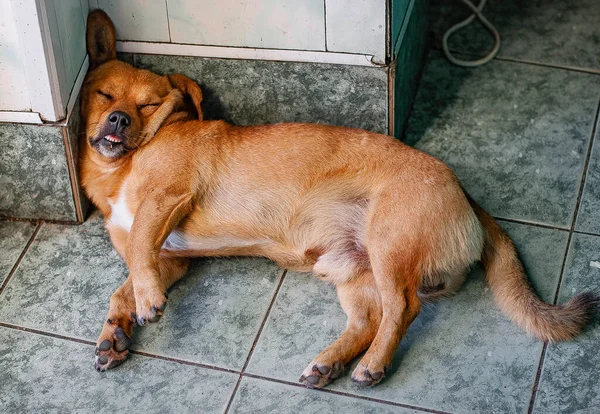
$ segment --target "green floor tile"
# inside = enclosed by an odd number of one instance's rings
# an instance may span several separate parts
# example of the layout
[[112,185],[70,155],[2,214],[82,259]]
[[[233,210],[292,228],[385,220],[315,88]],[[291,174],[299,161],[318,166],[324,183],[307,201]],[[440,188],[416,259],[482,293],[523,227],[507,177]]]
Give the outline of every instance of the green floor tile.
[[485,208],[496,216],[570,228],[576,204],[600,91],[600,76],[568,71],[497,61],[476,69],[459,68],[450,64],[438,53],[432,51],[423,75],[407,131],[406,142],[439,158],[453,168],[468,192]]
[[237,380],[237,375],[133,355],[127,365],[105,373],[97,373],[92,366],[93,346],[0,327],[0,370],[2,377],[0,384],[0,410],[4,413],[113,413],[132,412],[155,413],[223,413]]

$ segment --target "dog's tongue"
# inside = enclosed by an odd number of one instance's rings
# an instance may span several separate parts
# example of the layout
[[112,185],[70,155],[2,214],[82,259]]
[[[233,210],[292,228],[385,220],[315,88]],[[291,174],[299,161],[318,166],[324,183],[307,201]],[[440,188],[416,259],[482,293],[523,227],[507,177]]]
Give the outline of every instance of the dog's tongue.
[[120,143],[121,141],[122,140],[118,137],[114,135],[110,134],[111,135],[106,135],[104,138],[109,141],[111,142]]

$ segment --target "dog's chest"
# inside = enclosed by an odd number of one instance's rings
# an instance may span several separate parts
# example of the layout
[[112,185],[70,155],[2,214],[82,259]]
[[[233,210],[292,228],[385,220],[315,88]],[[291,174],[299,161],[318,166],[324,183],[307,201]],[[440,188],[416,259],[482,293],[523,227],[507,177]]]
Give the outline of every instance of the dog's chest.
[[[186,234],[180,229],[175,229],[169,235],[163,244],[162,249],[174,251],[179,250],[194,251],[211,250],[217,250],[225,248],[254,246],[253,245],[261,244],[259,241],[239,239],[230,235],[207,237]],[[133,224],[134,216],[127,203],[127,184],[124,184],[116,197],[108,200],[111,210],[109,221],[109,228],[119,228],[129,232]]]
[[111,227],[118,227],[123,229],[129,232],[133,224],[134,217],[132,213],[129,209],[126,202],[126,196],[127,186],[125,183],[120,190],[118,195],[116,199],[109,199],[109,204],[111,208],[111,212],[109,221]]

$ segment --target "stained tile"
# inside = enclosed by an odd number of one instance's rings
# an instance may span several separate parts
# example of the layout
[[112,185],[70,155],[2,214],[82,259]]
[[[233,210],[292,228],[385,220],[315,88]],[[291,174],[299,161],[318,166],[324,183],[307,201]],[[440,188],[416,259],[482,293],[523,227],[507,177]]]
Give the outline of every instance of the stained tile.
[[118,40],[126,40],[158,42],[169,42],[170,38],[166,2],[165,0],[130,0],[126,2],[114,0],[98,0],[98,6],[108,14],[115,25]]
[[3,378],[0,382],[0,406],[5,413],[32,412],[74,412],[83,413],[106,412],[189,413],[223,413],[237,380],[237,375],[159,360],[136,355],[132,355],[127,365],[105,373],[96,373],[91,363],[93,356],[93,346],[68,341],[0,327],[0,369]]
[[15,264],[30,238],[35,230],[36,224],[28,222],[8,221],[0,221],[0,253],[0,283],[0,287]]
[[419,413],[420,411],[369,401],[361,400],[355,398],[298,387],[246,377],[244,377],[233,401],[230,412],[235,413],[340,413],[396,413],[400,414]]
[[369,54],[374,55],[374,60],[380,63],[385,63],[386,51],[386,9],[387,3],[383,1],[361,0],[325,0],[327,40],[327,51]]
[[207,119],[225,119],[241,125],[286,122],[312,122],[361,128],[377,132],[387,133],[388,117],[387,70],[378,68],[325,64],[221,59],[151,55],[136,55],[136,65],[161,73],[183,73],[201,84],[204,96],[203,110]]
[[[0,302],[0,321],[94,341],[99,333],[107,311],[110,297],[126,277],[126,267],[112,248],[100,216],[96,211],[87,222],[80,226],[44,225],[7,287]],[[168,311],[159,323],[138,329],[133,338],[135,349],[209,364],[241,369],[252,344],[275,288],[276,278],[280,271],[275,265],[265,259],[233,258],[197,260],[192,266],[186,277],[171,289]]]
[[2,150],[0,154],[0,215],[21,218],[35,218],[70,221],[75,221],[76,217],[71,186],[61,128],[53,126],[38,126],[19,124],[0,124],[0,146]]
[[126,278],[126,268],[119,256],[112,248],[100,214],[96,212],[88,221],[79,226],[50,224],[44,224],[5,290],[0,301],[0,321],[84,339],[95,340],[101,329],[108,307],[110,296]]
[[[539,413],[590,413],[597,412],[600,405],[600,380],[598,376],[598,368],[600,364],[600,355],[598,351],[598,345],[600,341],[600,320],[597,314],[594,322],[584,333],[573,341],[549,345],[539,383],[534,412]],[[574,233],[566,264],[565,271],[559,293],[559,302],[563,302],[578,292],[589,290],[597,290],[600,285],[600,270],[591,263],[600,261],[600,237]]]
[[222,0],[218,2],[203,2],[200,8],[195,0],[167,0],[168,14],[172,41],[178,43],[284,49],[309,50],[325,50],[324,0],[308,0],[293,2],[285,2],[277,0],[248,1],[230,0]]
[[[482,13],[498,30],[503,40],[499,56],[551,64],[573,66],[587,68],[600,68],[600,56],[597,52],[600,46],[600,3],[595,0],[532,0],[528,1],[514,0],[488,1]],[[450,2],[442,0],[433,0],[431,6],[432,27],[438,44],[440,44],[443,33],[452,26],[470,15],[468,8],[459,2]],[[477,22],[456,33],[449,42],[451,48],[461,51],[487,54],[493,46],[493,37]]]
[[580,204],[575,229],[578,231],[597,234],[600,234],[600,136],[597,132],[593,145]]
[[[352,383],[349,378],[355,363],[346,369],[346,375],[329,386],[333,389],[377,399],[433,409],[455,412],[524,412],[527,408],[543,344],[527,335],[500,313],[493,301],[481,270],[477,269],[470,273],[466,283],[455,296],[425,307],[412,325],[397,352],[387,379],[376,387],[367,389],[361,388]],[[340,334],[345,324],[345,317],[339,305],[333,288],[305,274],[291,274],[286,277],[248,367],[249,373],[295,382],[308,363]],[[546,300],[552,299],[558,280],[568,233],[561,231],[508,223],[502,224],[516,242],[535,287]]]
[[453,168],[469,193],[493,215],[569,228],[572,221],[589,140],[591,136],[600,85],[600,77],[582,73],[497,61],[476,69],[459,68],[450,64],[438,53],[432,51],[422,78],[406,136],[406,142],[439,158]]

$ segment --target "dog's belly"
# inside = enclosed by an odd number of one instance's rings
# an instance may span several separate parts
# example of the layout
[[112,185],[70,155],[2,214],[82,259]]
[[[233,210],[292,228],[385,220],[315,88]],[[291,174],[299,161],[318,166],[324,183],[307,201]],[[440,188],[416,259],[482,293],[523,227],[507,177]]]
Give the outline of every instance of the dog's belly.
[[162,247],[163,250],[172,251],[200,252],[205,251],[217,251],[225,249],[252,247],[265,244],[267,241],[255,240],[247,240],[227,235],[210,237],[205,237],[187,234],[177,228],[169,234]]

